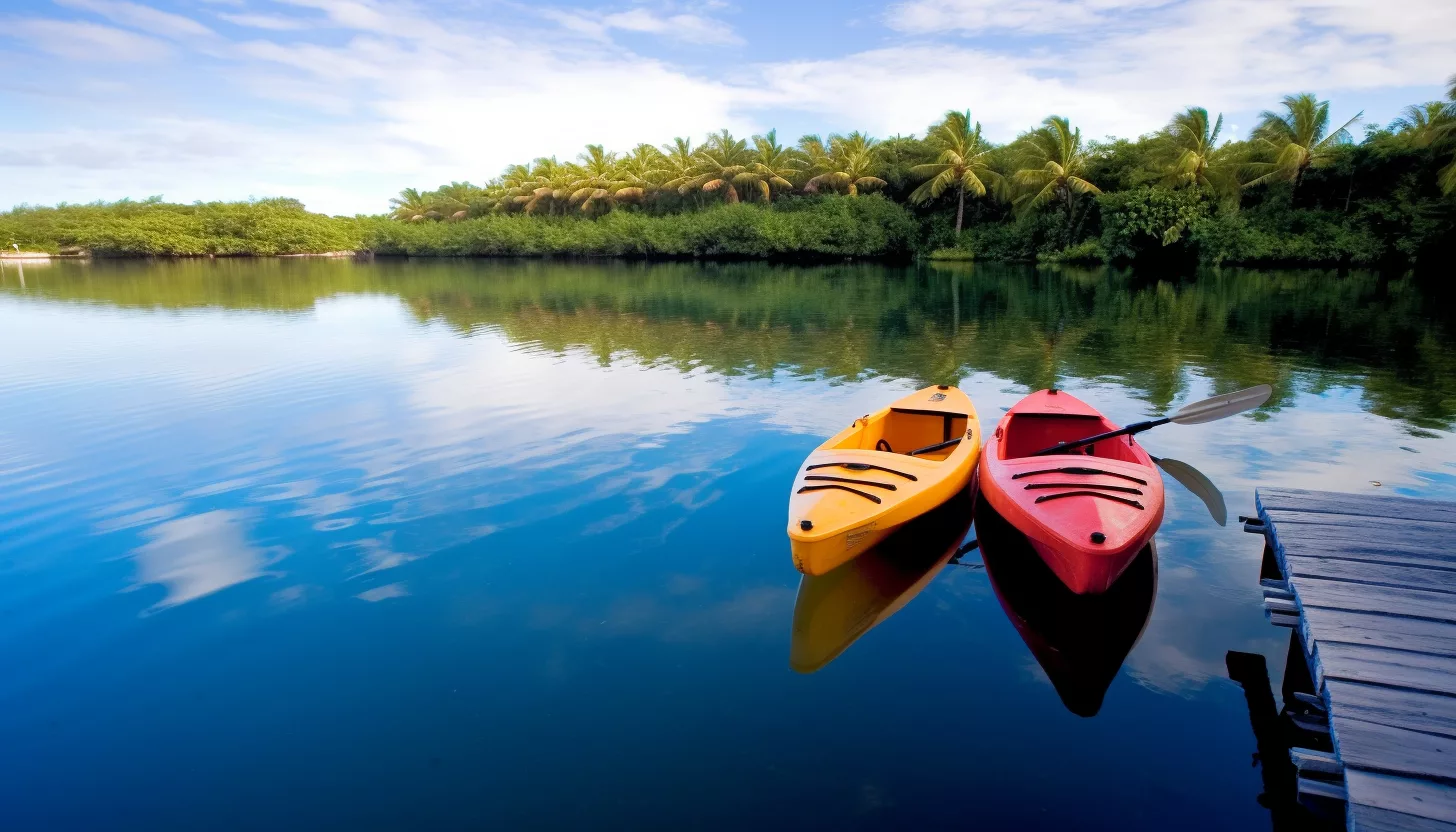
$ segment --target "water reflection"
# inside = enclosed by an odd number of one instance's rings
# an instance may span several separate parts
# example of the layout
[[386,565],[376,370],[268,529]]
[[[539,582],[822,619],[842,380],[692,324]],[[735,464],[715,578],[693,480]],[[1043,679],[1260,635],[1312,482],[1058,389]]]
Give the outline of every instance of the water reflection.
[[956,552],[970,526],[974,500],[969,488],[935,509],[919,517],[869,551],[822,576],[802,577],[793,615],[789,665],[799,673],[814,673],[835,659],[855,641],[899,611],[934,579]]
[[[482,262],[315,263],[233,261],[60,264],[0,285],[0,367],[0,658],[0,801],[23,828],[190,827],[219,804],[238,806],[237,825],[744,827],[770,812],[782,825],[1012,828],[1035,806],[1041,825],[1078,828],[1259,828],[1258,782],[1242,699],[1222,669],[1229,648],[1282,657],[1286,642],[1261,616],[1256,539],[1213,523],[1197,497],[1169,481],[1152,622],[1124,662],[1139,621],[1069,624],[1013,607],[1084,681],[1047,659],[1048,672],[1084,712],[1124,665],[1096,720],[1074,718],[1036,672],[982,570],[936,568],[964,528],[902,555],[886,581],[866,580],[810,617],[822,639],[793,657],[812,667],[894,612],[894,618],[822,673],[798,675],[783,666],[798,577],[783,554],[783,498],[804,454],[851,419],[933,381],[956,381],[991,415],[1051,378],[1124,425],[1182,402],[1273,378],[1281,399],[1255,416],[1147,435],[1148,450],[1194,463],[1225,490],[1231,513],[1249,513],[1259,483],[1456,497],[1456,443],[1439,431],[1454,411],[1448,314],[1419,285],[1358,275],[1211,273],[1198,283],[1139,281],[1123,275],[973,267],[968,270]],[[875,816],[856,815],[860,792],[875,795]],[[1020,598],[1002,568],[993,589]]]
[[1071,592],[1045,564],[1027,539],[983,501],[977,502],[977,529],[982,559],[995,594],[1015,628],[1049,678],[1068,711],[1087,718],[1099,713],[1107,690],[1142,634],[1151,616],[1157,588],[1158,565],[1155,543],[1149,543],[1105,594],[1080,596]]
[[152,607],[154,611],[186,603],[263,575],[266,566],[284,555],[282,550],[266,551],[247,543],[245,516],[241,511],[214,510],[167,520],[146,529],[143,535],[148,541],[133,552],[137,568],[137,585],[159,584],[166,589],[165,597]]
[[760,376],[782,369],[849,380],[884,374],[929,383],[953,382],[968,372],[988,372],[1035,390],[1068,378],[1117,379],[1155,409],[1164,409],[1187,390],[1189,369],[1212,379],[1217,392],[1268,382],[1277,389],[1270,411],[1289,404],[1302,385],[1315,392],[1359,382],[1371,412],[1405,421],[1414,429],[1447,429],[1456,419],[1456,362],[1450,305],[1413,278],[1389,279],[1367,272],[1213,270],[1188,281],[1149,279],[1107,270],[1053,270],[991,265],[906,270],[864,265],[805,269],[754,264],[671,264],[441,261],[409,262],[180,261],[156,263],[58,264],[30,283],[29,296],[147,308],[313,309],[320,300],[347,293],[397,295],[420,321],[440,322],[464,334],[491,327],[515,341],[554,351],[585,345],[604,366],[628,353],[633,360]]

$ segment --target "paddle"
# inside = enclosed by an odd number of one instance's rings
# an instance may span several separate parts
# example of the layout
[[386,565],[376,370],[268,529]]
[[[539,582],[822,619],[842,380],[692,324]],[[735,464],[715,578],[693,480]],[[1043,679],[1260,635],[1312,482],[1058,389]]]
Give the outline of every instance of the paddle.
[[1227,514],[1226,506],[1221,492],[1206,475],[1186,463],[1173,459],[1152,457],[1153,461],[1167,473],[1204,502],[1214,520],[1221,526],[1226,526]]
[[1137,423],[1118,429],[1071,442],[1062,443],[1034,452],[1032,456],[1046,455],[1063,452],[1119,436],[1136,434],[1167,423],[1191,425],[1219,420],[1260,406],[1272,396],[1272,388],[1267,384],[1253,387],[1188,404],[1170,416],[1159,419]]

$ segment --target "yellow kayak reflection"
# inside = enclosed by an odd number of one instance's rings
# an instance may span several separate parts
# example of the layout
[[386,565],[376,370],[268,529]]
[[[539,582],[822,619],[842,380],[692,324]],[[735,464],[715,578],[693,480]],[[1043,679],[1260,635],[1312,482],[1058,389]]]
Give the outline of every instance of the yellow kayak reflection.
[[970,527],[974,503],[971,490],[966,488],[941,505],[910,522],[867,552],[823,575],[802,577],[793,616],[789,666],[799,673],[814,673],[835,659],[856,640],[899,610],[924,588],[953,557]]
[[1008,617],[1054,686],[1065,706],[1073,713],[1087,718],[1098,714],[1105,695],[1127,656],[1140,638],[1151,616],[1157,585],[1157,556],[1154,543],[1149,542],[1105,594],[1081,596],[1070,591],[1042,560],[1028,539],[982,500],[975,507],[981,557],[993,589]]

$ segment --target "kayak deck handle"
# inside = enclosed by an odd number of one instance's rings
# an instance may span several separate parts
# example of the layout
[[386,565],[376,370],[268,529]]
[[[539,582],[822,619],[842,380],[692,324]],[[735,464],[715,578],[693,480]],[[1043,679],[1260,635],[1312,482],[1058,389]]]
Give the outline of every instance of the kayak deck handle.
[[806,467],[805,471],[831,467],[841,467],[855,471],[865,471],[874,470],[896,475],[913,482],[918,481],[917,476],[875,464],[852,462],[832,462],[811,465]]
[[1080,490],[1040,496],[1036,498],[1035,503],[1039,504],[1047,501],[1069,497],[1082,496],[1100,497],[1134,507],[1140,510],[1145,510],[1144,505],[1137,501],[1097,491]]
[[1085,483],[1062,483],[1041,482],[1024,485],[1024,489],[1029,490],[1064,488],[1076,489],[1081,488],[1124,493],[1141,496],[1143,492],[1136,487]]
[[836,484],[823,484],[821,485],[807,485],[800,488],[796,493],[801,494],[812,491],[836,489],[846,491],[867,499],[876,504],[883,503],[879,497],[848,486]]
[[[1061,467],[1016,473],[1012,475],[1012,480],[1030,476],[1055,473],[1082,475],[1102,475],[1127,480],[1142,485],[1148,485],[1146,480],[1125,474],[1093,468],[1072,466],[1074,467]],[[1084,486],[1088,485],[1079,483],[1078,486]]]
[[897,490],[897,486],[893,484],[862,480],[844,477],[839,477],[823,475],[808,475],[804,477],[804,481],[822,481],[843,483],[880,488],[892,491]]

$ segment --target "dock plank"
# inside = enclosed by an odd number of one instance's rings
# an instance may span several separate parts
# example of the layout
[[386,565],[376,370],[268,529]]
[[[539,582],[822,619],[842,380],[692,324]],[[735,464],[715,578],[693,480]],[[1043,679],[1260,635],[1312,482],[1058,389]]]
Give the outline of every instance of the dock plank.
[[1434,780],[1449,779],[1453,774],[1453,762],[1456,758],[1456,739],[1357,719],[1333,716],[1331,720],[1332,734],[1337,756],[1347,766],[1393,774],[1407,775]]
[[1358,536],[1334,537],[1302,537],[1295,535],[1286,535],[1277,548],[1283,557],[1295,556],[1370,563],[1450,569],[1456,569],[1456,548],[1446,548],[1446,544],[1428,543],[1373,543],[1367,533]]
[[1337,679],[1327,679],[1326,686],[1331,717],[1360,719],[1412,730],[1429,732],[1456,738],[1456,697],[1365,684]]
[[1355,494],[1280,488],[1259,488],[1258,493],[1259,505],[1266,509],[1384,517],[1392,519],[1456,523],[1456,503],[1392,496]]
[[1300,605],[1395,615],[1456,623],[1456,598],[1447,593],[1424,590],[1358,584],[1292,576],[1289,582]]
[[1448,823],[1434,819],[1416,816],[1361,804],[1354,803],[1349,806],[1347,818],[1347,827],[1350,832],[1456,832],[1456,824]]
[[1434,655],[1368,647],[1354,644],[1317,642],[1315,655],[1319,676],[1325,679],[1338,679],[1456,696],[1456,659]]
[[1456,569],[1342,560],[1297,554],[1286,549],[1285,557],[1290,575],[1393,587],[1418,589],[1456,594]]
[[1456,503],[1377,496],[1263,488],[1255,495],[1269,545],[1297,608],[1297,631],[1326,708],[1335,757],[1344,774],[1349,829],[1365,832],[1456,832]]
[[1338,642],[1456,657],[1456,624],[1406,617],[1306,606],[1302,611],[1309,631],[1317,643]]
[[1351,806],[1361,805],[1438,821],[1456,825],[1456,788],[1427,780],[1407,778],[1348,768],[1345,775],[1348,799]]

